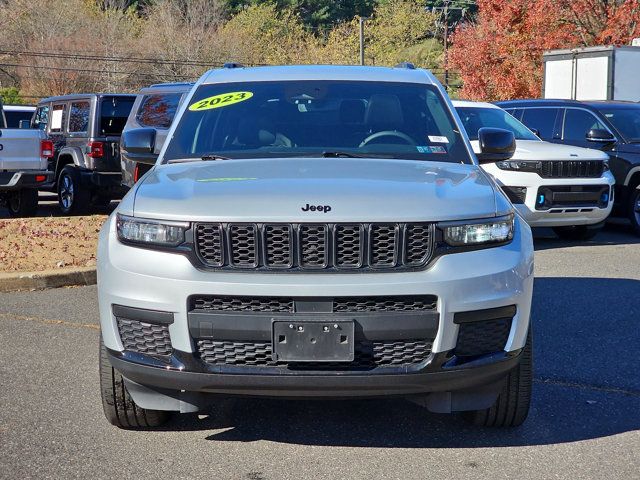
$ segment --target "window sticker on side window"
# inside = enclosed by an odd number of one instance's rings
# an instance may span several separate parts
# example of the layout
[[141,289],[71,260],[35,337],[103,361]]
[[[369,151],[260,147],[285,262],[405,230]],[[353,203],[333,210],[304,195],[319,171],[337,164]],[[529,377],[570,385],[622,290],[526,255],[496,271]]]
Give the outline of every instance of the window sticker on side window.
[[60,130],[62,126],[63,114],[63,109],[61,108],[58,109],[54,107],[54,110],[52,111],[51,120],[51,129],[58,130]]
[[231,92],[217,95],[200,100],[188,106],[190,111],[199,111],[212,109],[229,106],[249,99],[253,96],[253,92],[242,91],[244,92]]
[[445,147],[441,146],[418,146],[416,147],[419,153],[424,153],[441,154],[445,154],[447,153]]

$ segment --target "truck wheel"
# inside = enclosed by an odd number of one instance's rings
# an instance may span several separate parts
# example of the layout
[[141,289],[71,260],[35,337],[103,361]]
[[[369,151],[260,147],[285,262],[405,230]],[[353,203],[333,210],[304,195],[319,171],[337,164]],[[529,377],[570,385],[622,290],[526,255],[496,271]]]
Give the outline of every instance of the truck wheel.
[[38,190],[34,189],[22,189],[22,190],[11,192],[8,197],[6,203],[11,217],[28,217],[33,216],[36,214],[38,207]]
[[62,170],[58,179],[57,188],[59,207],[63,214],[68,215],[74,215],[86,213],[89,207],[90,201],[90,192],[86,189],[82,188],[80,180],[80,173],[73,165],[67,165]]
[[102,403],[105,416],[112,425],[126,429],[143,429],[161,426],[170,418],[170,412],[152,410],[141,408],[136,405],[127,390],[122,377],[110,364],[103,341],[100,338],[99,371]]
[[506,376],[502,390],[493,406],[487,409],[465,412],[461,413],[466,421],[477,426],[498,427],[515,427],[521,425],[528,416],[532,390],[532,371],[533,367],[532,354],[532,339],[530,327],[519,365]]
[[631,195],[629,209],[629,216],[631,223],[632,227],[636,234],[640,236],[640,186],[634,190]]
[[602,229],[604,225],[592,226],[580,225],[578,226],[573,226],[553,227],[553,230],[559,238],[569,241],[586,241],[595,237]]

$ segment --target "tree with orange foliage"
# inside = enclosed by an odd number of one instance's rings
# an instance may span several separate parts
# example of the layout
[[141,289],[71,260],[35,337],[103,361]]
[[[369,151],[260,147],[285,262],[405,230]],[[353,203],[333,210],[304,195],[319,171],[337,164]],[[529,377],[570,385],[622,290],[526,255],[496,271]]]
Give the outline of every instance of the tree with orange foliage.
[[464,83],[460,96],[476,100],[498,100],[516,98],[538,97],[541,93],[542,81],[542,55],[545,50],[607,44],[624,44],[640,34],[640,0],[540,0],[532,2],[528,0],[478,0],[478,14],[476,24],[462,24],[453,35],[451,54],[451,66],[459,71]]

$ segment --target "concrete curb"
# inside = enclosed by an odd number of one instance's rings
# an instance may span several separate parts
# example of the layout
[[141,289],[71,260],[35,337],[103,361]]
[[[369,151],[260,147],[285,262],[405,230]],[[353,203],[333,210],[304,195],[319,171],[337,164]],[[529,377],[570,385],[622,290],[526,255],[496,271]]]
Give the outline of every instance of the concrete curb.
[[18,272],[0,273],[0,292],[7,292],[25,290],[36,290],[69,286],[79,286],[92,285],[96,284],[97,275],[95,267],[78,267],[76,268],[50,270],[37,272]]

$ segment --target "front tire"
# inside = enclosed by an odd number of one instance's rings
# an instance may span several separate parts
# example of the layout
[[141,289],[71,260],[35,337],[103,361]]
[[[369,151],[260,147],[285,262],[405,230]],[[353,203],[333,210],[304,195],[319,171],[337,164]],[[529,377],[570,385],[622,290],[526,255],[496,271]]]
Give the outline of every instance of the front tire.
[[631,222],[632,227],[636,235],[640,236],[640,185],[630,194],[629,214],[629,218]]
[[526,342],[519,365],[511,371],[504,381],[503,387],[494,405],[487,409],[463,412],[462,416],[468,422],[476,426],[493,427],[518,427],[526,420],[529,411],[532,391],[532,376],[533,364],[531,327],[528,333]]
[[67,165],[62,170],[59,176],[57,184],[57,189],[59,205],[61,212],[66,215],[77,215],[86,213],[90,205],[90,192],[81,186],[81,178],[80,173],[76,167],[72,165]]
[[8,197],[6,203],[11,217],[29,217],[33,216],[37,213],[38,205],[38,190],[34,189],[22,189],[22,190],[11,192]]
[[102,339],[100,339],[99,370],[102,403],[105,416],[112,425],[125,429],[146,429],[160,426],[167,422],[170,417],[170,412],[145,409],[137,406],[128,392],[121,374],[112,367],[108,359],[107,352]]
[[577,226],[571,226],[553,227],[553,230],[560,239],[571,241],[586,241],[595,237],[602,229],[604,225],[600,225],[593,227],[585,225],[579,225]]

